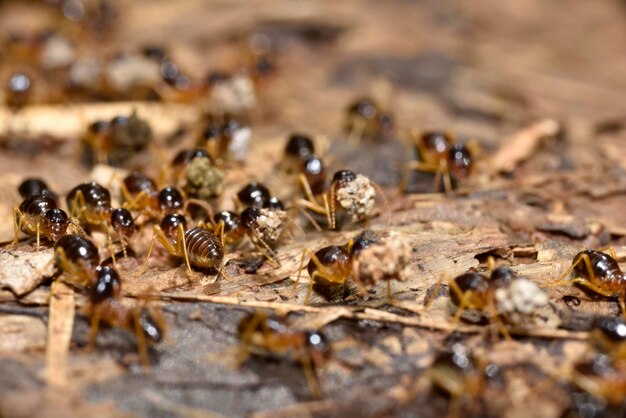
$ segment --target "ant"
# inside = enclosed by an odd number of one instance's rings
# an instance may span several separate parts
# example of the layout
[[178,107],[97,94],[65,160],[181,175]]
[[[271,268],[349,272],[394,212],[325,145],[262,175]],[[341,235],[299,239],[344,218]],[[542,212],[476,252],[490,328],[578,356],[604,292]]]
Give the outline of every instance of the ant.
[[259,208],[255,206],[251,206],[243,210],[240,215],[231,211],[223,211],[219,212],[212,217],[211,223],[215,225],[214,234],[220,237],[221,244],[239,244],[246,235],[250,240],[261,253],[273,264],[277,267],[281,265],[275,260],[273,247],[277,244],[287,224],[287,215],[280,201],[276,199],[264,207]]
[[324,247],[315,252],[308,248],[303,251],[297,278],[293,286],[294,292],[300,280],[302,271],[304,267],[305,256],[308,255],[310,259],[306,267],[310,277],[310,283],[304,301],[305,305],[310,297],[311,290],[314,290],[329,299],[341,297],[345,294],[347,280],[353,276],[353,263],[360,252],[365,249],[378,242],[378,238],[369,231],[365,231],[351,240],[346,244],[341,246],[333,245]]
[[490,380],[498,376],[500,371],[496,365],[486,364],[484,360],[473,355],[467,347],[460,343],[456,343],[448,350],[441,351],[437,353],[433,362],[426,374],[430,379],[432,386],[450,395],[449,417],[459,417],[463,401],[468,400],[475,403],[484,392]]
[[306,378],[312,394],[315,398],[320,398],[322,395],[316,375],[315,370],[323,366],[330,358],[332,354],[331,346],[324,334],[318,331],[291,330],[286,323],[274,316],[270,316],[264,312],[258,311],[244,317],[238,324],[238,333],[242,348],[239,364],[243,363],[250,354],[256,354],[282,356],[291,355],[294,360],[302,365]]
[[32,77],[26,73],[22,72],[16,72],[11,75],[8,81],[6,91],[6,98],[5,98],[7,106],[14,108],[20,108],[31,102],[33,94]]
[[69,234],[60,238],[54,245],[56,263],[60,269],[67,273],[70,277],[70,282],[77,285],[86,286],[92,286],[96,281],[96,269],[100,262],[100,255],[97,247],[88,239],[75,234]]
[[106,227],[108,233],[110,246],[112,250],[112,242],[111,231],[117,232],[121,240],[124,251],[128,242],[135,230],[134,220],[129,210],[125,208],[113,209],[111,205],[111,198],[110,193],[106,188],[95,182],[89,182],[80,184],[74,188],[66,195],[66,201],[71,215],[82,221],[87,228],[97,228]]
[[626,361],[626,322],[623,318],[607,317],[599,317],[594,321],[592,329],[589,336],[590,345],[599,352],[610,356],[613,360],[620,361]]
[[182,193],[177,188],[168,186],[159,191],[154,180],[142,173],[138,172],[132,172],[123,179],[121,186],[121,190],[125,208],[132,211],[138,211],[147,212],[150,218],[181,212],[185,209],[185,200]]
[[226,116],[221,122],[212,117],[207,128],[203,130],[197,141],[197,146],[205,148],[212,161],[227,160],[243,161],[245,157],[251,137],[252,132],[250,127],[244,125],[234,118]]
[[284,156],[281,162],[281,169],[286,173],[293,173],[299,170],[304,160],[311,156],[315,155],[315,146],[313,140],[307,135],[298,133],[294,133],[289,137],[284,150]]
[[48,186],[46,182],[41,179],[37,178],[26,178],[18,187],[18,191],[20,195],[23,199],[36,195],[47,195],[52,198],[56,200],[56,196]]
[[163,338],[165,331],[164,321],[159,311],[150,310],[137,306],[130,308],[121,302],[121,280],[119,274],[114,268],[107,266],[98,266],[95,270],[95,280],[89,291],[89,304],[84,311],[90,319],[91,325],[88,347],[88,351],[92,350],[95,345],[100,323],[102,322],[110,326],[135,331],[141,361],[146,369],[149,365],[147,349],[147,339],[159,343]]
[[184,258],[189,273],[193,272],[192,271],[191,265],[201,269],[219,269],[222,265],[224,254],[224,248],[222,243],[216,235],[204,227],[199,226],[187,229],[187,223],[185,217],[180,214],[171,214],[164,216],[159,225],[154,225],[154,233],[147,256],[141,270],[142,274],[146,268],[156,240],[173,256]]
[[152,141],[152,131],[148,123],[138,117],[135,111],[129,116],[117,116],[109,121],[97,121],[91,124],[88,128],[85,136],[81,139],[83,147],[89,160],[101,163],[108,163],[114,165],[118,165],[122,164],[135,154],[147,148]]
[[424,172],[435,173],[434,191],[438,192],[440,181],[442,181],[445,192],[450,193],[453,189],[453,180],[457,181],[468,177],[473,171],[475,163],[476,146],[472,144],[465,145],[460,143],[453,143],[452,135],[446,132],[432,131],[420,133],[412,130],[411,134],[415,142],[415,151],[417,159],[407,164],[401,186],[403,191],[407,186],[409,172],[415,170]]
[[469,272],[458,276],[449,282],[450,298],[452,302],[457,308],[454,318],[455,323],[459,321],[467,311],[479,314],[480,318],[489,320],[496,319],[501,333],[507,338],[511,338],[505,323],[520,326],[524,326],[532,320],[539,310],[549,304],[549,299],[546,293],[539,287],[528,279],[515,275],[512,270],[507,267],[499,267],[491,272],[489,277],[477,272]]
[[[559,279],[556,284],[567,283],[579,285],[594,292],[595,293],[608,298],[617,298],[619,304],[623,315],[626,319],[626,279],[616,260],[616,255],[614,250],[611,246],[608,250],[610,254],[594,250],[587,250],[579,252],[574,258],[571,265]],[[570,280],[563,280],[574,271],[577,277]]]
[[348,108],[346,114],[345,130],[349,135],[349,139],[356,138],[384,139],[389,137],[393,134],[395,126],[393,116],[389,113],[381,109],[379,105],[369,98],[362,98],[352,103]]
[[[381,187],[365,176],[346,170],[336,171],[329,186],[325,187],[325,171],[321,169],[310,170],[306,169],[305,173],[299,175],[299,184],[306,196],[296,201],[298,207],[310,210],[315,213],[326,216],[329,228],[333,230],[337,228],[337,210],[341,209],[349,215],[354,222],[360,222],[364,220],[370,215],[374,208],[377,191],[379,192],[387,207],[387,202]],[[317,156],[307,162],[317,161]],[[320,229],[316,222],[313,224]],[[316,162],[315,167],[319,167]]]
[[14,225],[15,237],[13,242],[13,246],[17,245],[19,241],[19,231],[22,231],[31,236],[36,236],[36,246],[38,252],[39,250],[41,237],[45,238],[52,242],[55,242],[65,235],[69,226],[73,225],[82,232],[77,224],[75,220],[69,218],[65,211],[57,207],[57,204],[54,196],[48,189],[44,189],[41,194],[34,194],[27,197],[24,200],[19,206],[14,207]]

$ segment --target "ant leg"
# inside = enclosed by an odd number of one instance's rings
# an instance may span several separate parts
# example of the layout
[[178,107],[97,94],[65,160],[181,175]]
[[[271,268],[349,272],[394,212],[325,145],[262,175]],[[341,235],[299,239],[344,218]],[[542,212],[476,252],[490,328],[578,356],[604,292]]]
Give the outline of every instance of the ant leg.
[[312,362],[310,355],[306,354],[301,357],[300,361],[302,365],[306,380],[312,395],[316,399],[321,399],[322,396],[318,381]]
[[607,246],[597,251],[602,252],[606,252],[608,251],[610,256],[614,259],[617,260],[617,258],[615,250],[613,246]]
[[108,242],[109,250],[111,254],[112,261],[115,269],[119,269],[118,268],[116,261],[115,252],[114,250],[112,237],[110,232],[109,230],[108,238]]
[[454,316],[453,321],[458,324],[464,312],[466,311],[469,304],[467,300],[466,292],[463,292],[458,286],[454,280],[450,280],[448,284],[450,289],[452,289],[457,296],[460,301],[460,303]]
[[224,231],[224,222],[222,219],[215,227],[214,232],[213,230],[214,235],[219,236],[222,246],[226,245],[225,244]]
[[190,264],[188,252],[186,244],[185,233],[183,226],[184,225],[179,225],[178,230],[178,237],[177,242],[182,252],[186,262],[188,270],[188,274],[191,275],[192,273],[191,264]]
[[38,221],[36,225],[36,250],[38,254],[40,247],[40,232],[41,234],[40,227],[40,222]]
[[138,275],[142,275],[145,271],[151,254],[154,248],[155,240],[158,240],[169,253],[173,255],[177,255],[178,253],[177,249],[176,249],[165,235],[159,225],[154,225],[154,232],[146,259],[143,264],[141,269]]
[[581,261],[586,258],[587,269],[588,273],[593,274],[593,270],[590,263],[589,257],[584,253],[579,259],[572,263],[570,267],[563,273],[553,285],[558,286],[563,284],[567,284],[571,283],[571,280],[563,280],[567,277],[571,275],[571,274]]
[[499,331],[505,338],[506,340],[510,340],[512,339],[510,334],[506,326],[497,310],[496,306],[493,304],[489,304],[489,308],[488,308],[490,315],[490,321],[493,317],[497,323]]
[[93,307],[91,318],[90,333],[88,343],[86,350],[87,352],[91,352],[95,346],[99,330],[99,326],[101,315],[101,311],[100,306]]
[[333,230],[336,228],[336,208],[335,204],[336,200],[336,186],[331,186],[329,193],[323,195],[323,199],[324,205],[326,212],[328,225],[330,225],[330,229]]
[[275,252],[271,248],[263,239],[256,237],[250,237],[251,241],[255,246],[256,249],[273,264],[275,268],[281,267],[281,264],[271,255]]
[[74,198],[68,206],[71,216],[80,219],[83,213],[86,209],[86,204],[84,196],[81,190],[78,190]]
[[603,289],[599,287],[594,283],[584,278],[580,277],[581,278],[576,278],[571,281],[572,284],[577,284],[582,286],[602,296],[607,297],[614,297],[615,293]]
[[387,302],[389,304],[390,304],[392,300],[391,285],[391,280],[387,280],[386,292]]
[[363,135],[367,122],[360,118],[355,122],[353,123],[352,128],[348,136],[347,140],[349,144],[354,145],[359,145]]
[[444,275],[440,275],[440,276],[432,290],[431,294],[423,306],[423,310],[426,311],[434,301],[441,288],[445,277]]
[[184,204],[183,211],[186,212],[188,207],[190,204],[194,204],[205,210],[209,216],[209,221],[210,219],[211,224],[214,224],[215,222],[214,210],[213,210],[212,206],[208,203],[199,199],[191,198],[186,198]]
[[25,216],[20,210],[17,206],[14,209],[14,227],[15,237],[12,246],[15,248],[19,243],[19,233],[21,230],[23,225],[30,231],[35,231],[35,229],[31,223],[27,220]]
[[297,285],[298,285],[301,278],[301,274],[304,266],[304,262],[306,253],[306,248],[302,253],[300,264],[298,269],[298,273],[297,278],[293,285],[293,288],[292,295],[295,295],[297,289]]
[[141,311],[139,307],[135,307],[132,311],[134,326],[137,342],[138,351],[140,356],[140,360],[147,374],[151,373],[150,372],[149,358],[148,355],[147,343],[144,332],[141,326]]
[[299,206],[296,206],[299,211],[308,219],[315,228],[316,230],[321,232],[322,230],[321,226],[318,223],[305,209]]
[[305,195],[307,201],[308,201],[313,204],[316,204],[316,200],[309,183],[304,174],[299,174],[297,178],[297,187],[301,187]]
[[447,162],[445,159],[441,159],[440,162],[440,170],[439,168],[442,178],[444,187],[444,191],[446,195],[450,195],[451,194],[453,190],[451,177]]
[[244,363],[249,356],[251,352],[252,342],[252,337],[258,326],[263,323],[266,317],[264,313],[257,311],[255,313],[245,329],[240,335],[239,337],[242,348],[239,352],[236,359],[236,365],[239,366]]

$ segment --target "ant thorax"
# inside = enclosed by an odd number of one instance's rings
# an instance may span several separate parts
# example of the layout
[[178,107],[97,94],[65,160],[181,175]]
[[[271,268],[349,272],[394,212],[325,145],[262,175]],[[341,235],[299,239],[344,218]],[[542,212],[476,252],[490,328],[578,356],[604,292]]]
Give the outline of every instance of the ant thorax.
[[351,216],[353,221],[360,221],[370,214],[375,206],[376,190],[371,180],[363,175],[358,174],[355,179],[339,186],[336,191],[336,199],[340,206]]
[[494,297],[498,312],[507,322],[513,325],[525,327],[535,325],[541,325],[543,322],[540,317],[549,306],[549,297],[545,291],[532,281],[523,277],[516,278],[507,286],[496,289]]

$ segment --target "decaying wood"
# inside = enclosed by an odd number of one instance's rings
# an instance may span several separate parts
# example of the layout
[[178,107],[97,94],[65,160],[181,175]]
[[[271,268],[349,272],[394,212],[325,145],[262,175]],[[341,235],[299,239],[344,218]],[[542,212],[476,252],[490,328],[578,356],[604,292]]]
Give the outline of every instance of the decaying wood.
[[[185,73],[198,80],[211,70],[239,68],[243,48],[276,46],[278,74],[260,88],[258,108],[248,118],[254,134],[245,164],[227,166],[224,192],[214,205],[233,210],[232,196],[249,180],[262,181],[286,203],[293,198],[294,180],[278,170],[287,136],[295,131],[312,135],[332,171],[351,168],[384,184],[389,207],[380,204],[367,224],[346,224],[339,232],[317,232],[302,218],[276,249],[279,268],[250,259],[259,256],[249,242],[227,252],[222,273],[187,272],[183,263],[158,247],[144,274],[138,275],[153,232],[148,224],[130,244],[137,256],[119,260],[124,303],[161,307],[169,330],[164,341],[150,346],[150,375],[139,364],[134,333],[103,326],[93,353],[86,353],[90,322],[82,313],[88,302],[85,289],[67,287],[56,274],[50,242],[36,252],[33,239],[22,236],[18,248],[6,246],[14,237],[13,210],[20,200],[15,187],[28,175],[42,176],[61,196],[78,182],[94,179],[111,186],[115,206],[120,198],[112,174],[126,172],[107,166],[87,167],[78,162],[79,141],[89,123],[135,112],[152,126],[157,146],[138,156],[146,171],[155,177],[179,149],[195,146],[202,112],[197,104],[123,102],[28,106],[19,110],[0,107],[0,319],[0,417],[17,416],[376,416],[446,416],[450,399],[434,390],[428,372],[437,352],[459,341],[502,370],[504,385],[485,388],[485,404],[471,416],[560,418],[571,402],[572,390],[565,372],[588,353],[589,326],[594,315],[620,315],[617,303],[565,284],[555,285],[579,250],[614,245],[621,264],[626,256],[626,153],[622,145],[626,73],[619,39],[624,38],[623,5],[620,1],[593,2],[575,1],[565,14],[561,3],[531,2],[522,6],[494,0],[483,0],[469,5],[441,2],[327,2],[279,2],[251,5],[243,12],[231,6],[186,0],[174,3],[126,2],[114,35],[103,42],[112,54],[162,42]],[[510,329],[511,339],[501,337],[493,326],[454,321],[447,282],[466,271],[486,271],[489,257],[542,287],[549,295],[559,328]],[[376,283],[362,296],[350,279],[346,299],[330,301],[315,293],[303,304],[311,281],[305,267],[298,285],[294,287],[303,250],[345,244],[365,228],[384,235],[391,231],[412,249],[404,281],[391,281],[392,300],[387,300],[386,283]],[[483,145],[477,172],[453,194],[401,194],[397,188],[410,128],[452,130],[460,141],[477,140]],[[325,398],[313,401],[301,366],[286,358],[251,356],[236,368],[227,360],[240,350],[237,324],[244,315],[258,309],[274,312],[297,330],[322,330],[335,351],[328,364],[316,371]],[[397,130],[393,138],[377,142],[343,131],[345,109],[354,99],[370,94],[393,114]],[[0,27],[14,27],[13,2],[0,2]],[[432,191],[432,176],[416,175],[417,184]],[[109,256],[104,233],[97,240],[104,258]],[[600,130],[602,121],[615,121]],[[246,274],[249,264],[259,268]],[[565,296],[579,298],[574,305]]]

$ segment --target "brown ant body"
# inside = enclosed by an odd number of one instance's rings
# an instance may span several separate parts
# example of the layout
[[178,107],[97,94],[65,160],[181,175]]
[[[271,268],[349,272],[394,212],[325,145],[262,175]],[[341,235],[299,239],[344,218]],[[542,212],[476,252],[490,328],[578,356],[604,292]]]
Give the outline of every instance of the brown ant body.
[[211,223],[215,226],[214,231],[215,235],[219,236],[222,244],[230,244],[237,245],[247,236],[259,251],[269,260],[277,266],[279,265],[274,256],[274,249],[287,225],[288,218],[281,201],[273,197],[265,200],[260,196],[253,193],[255,197],[249,196],[243,200],[247,203],[253,202],[255,204],[246,208],[239,214],[231,211],[220,211],[212,217]]
[[596,351],[592,357],[579,361],[574,366],[570,378],[573,384],[611,407],[622,407],[626,394],[626,323],[623,318],[605,317],[599,317],[593,323],[589,338],[590,347]]
[[159,208],[159,191],[154,180],[142,173],[136,171],[129,174],[123,179],[121,189],[124,202],[124,207],[132,211],[143,210],[158,212]]
[[311,156],[315,155],[315,146],[313,140],[307,135],[295,133],[295,134],[290,135],[284,150],[284,155],[281,164],[282,170],[286,173],[293,173],[298,171],[303,164],[304,161]]
[[164,217],[159,225],[154,225],[154,233],[147,256],[142,269],[143,272],[146,267],[156,240],[158,240],[167,251],[174,256],[184,258],[184,259],[190,274],[192,270],[192,266],[202,269],[206,269],[215,270],[221,267],[224,256],[224,248],[218,237],[213,233],[207,229],[199,226],[187,229],[187,225],[185,217],[179,214],[171,214]]
[[300,280],[301,274],[304,266],[305,256],[308,255],[310,259],[306,267],[310,277],[310,282],[305,299],[306,304],[308,300],[312,289],[328,298],[333,299],[344,295],[348,279],[353,277],[353,262],[360,252],[378,240],[369,234],[365,232],[360,234],[346,244],[341,246],[333,245],[321,248],[314,253],[309,249],[304,250],[302,256],[297,278],[294,285],[294,291]]
[[323,366],[330,357],[332,353],[331,347],[325,335],[318,331],[312,331],[292,330],[282,321],[275,317],[269,316],[263,312],[259,311],[245,317],[239,322],[238,329],[239,338],[243,347],[243,361],[250,354],[285,356],[290,355],[294,360],[302,365],[313,396],[317,398],[321,397],[321,392],[315,374],[316,369]]
[[18,187],[18,191],[21,197],[25,199],[32,196],[44,194],[56,200],[56,196],[48,186],[46,182],[38,178],[26,178]]
[[481,319],[493,320],[497,321],[501,333],[510,338],[505,322],[515,326],[523,326],[531,321],[539,310],[548,305],[549,299],[546,293],[534,283],[527,279],[516,275],[507,267],[499,267],[491,272],[489,277],[477,272],[469,272],[458,276],[449,282],[450,294],[450,299],[457,309],[454,320],[459,321],[467,311],[478,313]]
[[35,236],[37,244],[37,252],[39,250],[41,237],[48,239],[50,241],[55,242],[65,235],[69,225],[73,222],[62,209],[58,208],[55,199],[47,193],[35,194],[28,197],[17,207],[14,208],[14,224],[15,234],[14,245],[18,244],[18,235],[20,230],[31,236]]
[[415,152],[418,159],[407,164],[402,186],[403,190],[408,180],[408,173],[412,170],[435,173],[435,191],[438,190],[440,182],[442,180],[445,192],[451,192],[453,189],[453,180],[457,181],[466,178],[472,173],[474,166],[474,157],[470,147],[460,143],[454,143],[451,135],[444,132],[433,131],[421,133],[412,132],[415,142]]
[[372,100],[368,98],[362,98],[352,103],[347,110],[345,126],[345,131],[349,134],[349,138],[384,139],[392,135],[394,131],[394,121],[391,114],[381,109],[381,107]]
[[[326,188],[325,170],[316,162],[311,169],[307,168],[299,177],[299,183],[304,193],[305,198],[296,200],[297,207],[309,210],[320,215],[325,215],[330,229],[336,229],[337,223],[337,212],[339,208],[347,213],[356,222],[360,222],[366,219],[370,215],[374,208],[377,191],[385,198],[379,186],[366,177],[348,170],[340,170],[335,173],[330,184]],[[305,161],[310,162],[318,160],[314,156]]]
[[438,352],[426,375],[430,380],[432,386],[446,393],[450,398],[450,404],[448,410],[448,417],[459,417],[463,403],[469,403],[468,408],[475,408],[477,402],[484,393],[490,379],[499,376],[499,368],[492,364],[487,364],[481,359],[474,356],[467,347],[457,342],[448,350]]
[[95,281],[90,288],[89,297],[90,304],[86,307],[86,314],[90,318],[91,326],[88,348],[92,349],[95,345],[100,323],[104,323],[110,326],[129,330],[135,333],[142,364],[148,368],[147,339],[156,342],[161,342],[165,331],[164,323],[160,315],[156,315],[148,309],[137,306],[130,308],[121,302],[121,280],[116,270],[108,266],[100,266],[95,269]]
[[135,229],[133,216],[127,209],[123,208],[113,209],[111,205],[111,199],[110,192],[104,187],[95,182],[83,183],[77,186],[69,192],[66,198],[67,204],[71,214],[82,222],[89,229],[94,228],[99,229],[104,228],[108,230],[109,240],[112,246],[111,230],[115,232],[120,236],[124,249]]
[[94,284],[96,279],[96,269],[100,262],[100,258],[98,249],[89,239],[73,234],[62,236],[55,244],[55,257],[57,265],[68,274],[72,283],[83,286],[90,286]]
[[558,285],[574,271],[577,277],[566,281],[572,284],[577,284],[602,296],[612,298],[616,297],[620,306],[623,315],[626,317],[626,279],[616,260],[616,256],[614,250],[609,248],[610,255],[600,251],[592,250],[586,250],[578,253],[574,258],[570,267],[562,276],[557,283]]

